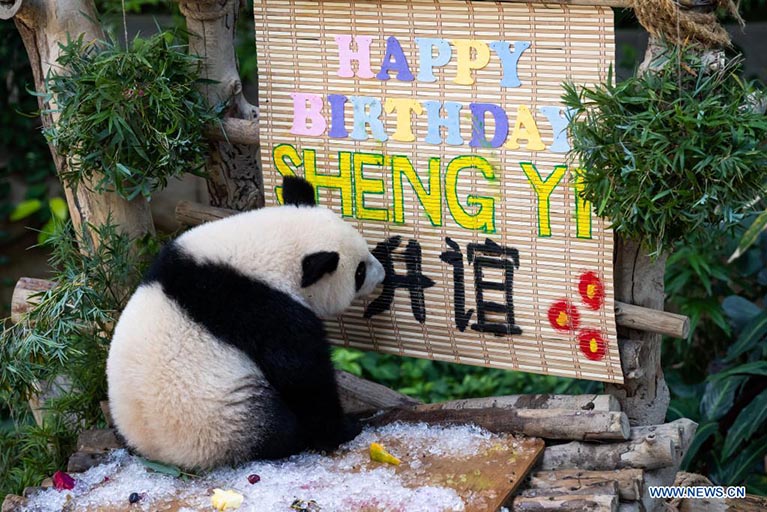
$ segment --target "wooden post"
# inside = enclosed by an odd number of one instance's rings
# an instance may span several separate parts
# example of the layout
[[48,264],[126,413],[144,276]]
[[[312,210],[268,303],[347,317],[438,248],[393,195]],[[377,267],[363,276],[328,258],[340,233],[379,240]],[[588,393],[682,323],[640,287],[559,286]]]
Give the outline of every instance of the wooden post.
[[[648,332],[618,327],[619,346],[624,375],[624,385],[607,384],[604,389],[619,400],[622,410],[628,417],[631,425],[645,425],[660,424],[664,422],[670,399],[669,389],[665,382],[661,362],[661,335]],[[666,256],[662,255],[653,260],[639,243],[616,237],[615,254],[615,296],[618,301],[658,310],[662,310],[664,305],[664,277]]]
[[[87,42],[105,38],[102,29],[96,22],[97,16],[93,0],[15,0],[0,3],[0,19],[13,19],[26,47],[34,77],[36,91],[43,94],[46,90],[45,80],[52,68],[60,73],[61,69],[56,63],[61,51],[59,45],[66,43],[68,38],[75,39],[82,35]],[[82,183],[76,190],[63,183],[65,193],[74,228],[78,234],[82,233],[82,225],[89,224],[96,226],[103,225],[109,216],[119,230],[133,237],[155,232],[148,204],[144,198],[128,201],[112,193],[97,194],[90,183]],[[38,95],[38,101],[40,108],[44,127],[49,128],[57,121],[58,114],[51,111],[55,105],[46,102]],[[55,147],[49,144],[53,160],[60,175],[67,170],[68,164],[66,157],[58,153]]]
[[[254,123],[258,122],[258,109],[245,99],[237,66],[234,44],[236,24],[241,4],[239,0],[179,0],[179,7],[187,22],[187,27],[190,32],[189,51],[203,58],[203,78],[214,81],[203,85],[202,91],[211,106],[226,102],[226,118],[243,120]],[[259,144],[255,140],[232,137],[229,141],[211,140],[211,153],[208,163],[208,187],[211,205],[242,211],[262,207],[264,203],[263,183]]]

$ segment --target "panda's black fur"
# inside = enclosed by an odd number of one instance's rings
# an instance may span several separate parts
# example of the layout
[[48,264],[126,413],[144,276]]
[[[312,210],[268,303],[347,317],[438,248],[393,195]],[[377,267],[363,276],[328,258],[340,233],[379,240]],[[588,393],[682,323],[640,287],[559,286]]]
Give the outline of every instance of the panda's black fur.
[[[186,247],[173,240],[162,249],[118,323],[107,366],[110,388],[110,399],[116,425],[127,441],[145,456],[186,467],[212,467],[223,463],[234,464],[254,459],[284,457],[306,449],[331,450],[360,432],[359,424],[345,416],[341,408],[324,323],[311,308],[287,293],[222,261],[215,261],[190,254]],[[284,276],[285,282],[300,281],[299,290],[308,290],[323,279],[344,279],[342,288],[350,287],[360,293],[361,279],[368,294],[376,282],[368,282],[367,267],[372,268],[380,284],[384,272],[361,238],[349,227],[338,227],[356,238],[353,260],[340,269],[338,252],[320,249],[303,255],[297,265],[300,276]],[[314,189],[302,179],[286,179],[282,185],[285,205],[304,207],[314,206]],[[204,375],[209,360],[212,372],[221,372],[223,367],[210,359],[221,358],[224,371],[232,367],[232,375],[221,388],[217,376]],[[201,348],[213,355],[184,364],[184,358]],[[132,350],[138,346],[148,357],[173,359],[172,363],[148,361]],[[166,321],[166,328],[155,334],[151,326],[141,322]],[[205,398],[196,396],[193,382],[200,382]],[[164,401],[162,396],[147,397],[147,390],[159,395],[166,392],[171,396]],[[184,378],[183,385],[173,383],[173,372]],[[188,421],[188,439],[178,439]],[[215,410],[218,428],[207,420]],[[191,424],[207,428],[206,434],[198,433]],[[155,385],[146,380],[159,377],[164,384]],[[252,361],[252,371],[241,360],[243,356]],[[172,424],[164,423],[162,415],[170,413]],[[332,213],[317,211],[323,220]],[[177,434],[167,437],[165,426]],[[344,224],[333,215],[328,220]],[[286,238],[301,236],[290,232]],[[167,445],[179,441],[178,448]]]
[[[145,284],[159,283],[165,294],[186,312],[192,320],[205,328],[217,338],[239,349],[255,362],[287,407],[275,407],[274,430],[285,434],[266,443],[247,457],[254,458],[278,458],[295,453],[304,448],[331,449],[352,438],[360,431],[353,421],[345,420],[340,405],[328,343],[323,323],[313,312],[286,294],[241,274],[231,267],[213,263],[201,264],[186,256],[172,243],[163,249],[145,277]],[[302,277],[303,282],[313,282],[331,266],[315,267]]]

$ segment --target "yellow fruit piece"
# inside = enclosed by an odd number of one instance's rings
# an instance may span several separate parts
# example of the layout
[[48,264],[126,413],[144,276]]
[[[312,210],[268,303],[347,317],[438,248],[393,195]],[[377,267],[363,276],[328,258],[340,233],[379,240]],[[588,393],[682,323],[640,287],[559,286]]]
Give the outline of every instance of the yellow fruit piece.
[[214,489],[214,493],[211,499],[211,503],[214,509],[218,511],[233,510],[239,508],[243,502],[244,496],[234,491],[230,490]]
[[401,461],[389,453],[385,449],[382,444],[376,443],[371,443],[369,450],[371,460],[379,462],[386,463],[394,465],[400,465]]

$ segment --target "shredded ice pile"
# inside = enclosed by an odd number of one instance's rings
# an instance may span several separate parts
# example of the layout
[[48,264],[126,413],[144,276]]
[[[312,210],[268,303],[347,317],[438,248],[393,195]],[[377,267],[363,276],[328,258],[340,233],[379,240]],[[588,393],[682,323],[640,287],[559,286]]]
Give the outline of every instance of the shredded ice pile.
[[[32,512],[71,510],[84,511],[108,507],[128,508],[130,496],[136,492],[140,499],[129,510],[151,511],[168,508],[184,510],[212,510],[210,498],[214,488],[236,491],[245,497],[239,511],[280,512],[296,512],[291,506],[298,500],[307,503],[312,499],[322,512],[380,510],[406,512],[463,511],[467,504],[455,490],[430,477],[423,466],[430,457],[448,457],[458,459],[475,456],[491,448],[499,438],[475,426],[438,427],[421,424],[393,424],[374,429],[367,429],[332,456],[306,452],[283,460],[252,462],[236,468],[219,469],[196,478],[184,479],[150,471],[139,459],[123,450],[113,452],[108,462],[75,476],[76,486],[70,491],[44,490],[30,497],[26,510]],[[368,447],[372,442],[381,442],[403,462],[399,467],[369,461]]]

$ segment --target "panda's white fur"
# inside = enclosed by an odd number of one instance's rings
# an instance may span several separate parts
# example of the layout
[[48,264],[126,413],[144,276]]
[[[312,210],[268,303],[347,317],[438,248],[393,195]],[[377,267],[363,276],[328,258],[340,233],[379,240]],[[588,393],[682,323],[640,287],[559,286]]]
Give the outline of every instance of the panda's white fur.
[[[301,414],[300,406],[311,410],[312,404],[295,406],[286,403],[253,358],[229,341],[217,338],[203,322],[193,320],[183,301],[170,297],[163,288],[162,278],[148,278],[132,296],[116,327],[107,363],[110,406],[115,425],[130,446],[147,458],[188,468],[206,468],[242,462],[252,456],[281,456],[305,447],[303,443],[292,444],[294,434],[281,418]],[[356,230],[331,211],[321,207],[291,205],[251,211],[197,227],[180,236],[172,245],[182,262],[189,258],[204,269],[226,269],[228,278],[243,276],[280,291],[321,318],[333,317],[347,308],[356,296],[368,294],[384,279],[382,266],[370,253],[366,243]],[[338,253],[338,267],[309,286],[302,287],[302,262],[307,255],[321,251]],[[266,308],[248,313],[253,315],[253,338],[257,344],[263,332],[275,332],[271,322],[283,313]],[[288,390],[285,399],[305,403],[291,394],[302,386],[314,388],[310,375],[280,377],[280,386]],[[305,361],[309,356],[288,353],[283,359],[297,368],[314,368],[315,362],[325,375],[329,361]],[[337,402],[336,389],[330,390],[327,377],[316,385],[319,400],[333,410]],[[228,296],[220,291],[212,294],[210,308],[223,313],[242,304],[226,304]],[[270,371],[274,375],[280,360],[283,341],[268,346]],[[355,288],[355,269],[364,261],[367,273],[360,289]],[[300,351],[302,341],[284,339],[285,350]],[[267,446],[282,434],[285,446]],[[308,418],[323,417],[323,410],[316,410]],[[332,416],[329,428],[339,428]],[[210,325],[217,326],[221,319],[214,319]],[[317,348],[322,355],[323,338]],[[237,319],[246,326],[250,319]],[[228,326],[215,328],[228,332]],[[328,445],[345,440],[340,437]]]
[[[177,239],[178,244],[196,260],[227,264],[242,272],[290,295],[306,305],[322,318],[333,317],[345,310],[357,296],[369,295],[383,279],[383,267],[370,253],[366,242],[353,227],[327,208],[303,206],[281,206],[252,211],[199,226],[185,233]],[[308,288],[301,289],[301,259],[307,254],[323,250],[339,252],[339,268],[330,279],[325,279]],[[359,292],[355,292],[354,271],[363,255],[368,264],[371,274]]]

